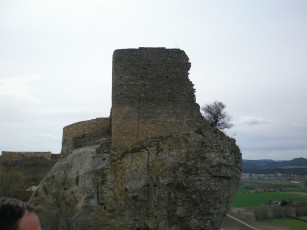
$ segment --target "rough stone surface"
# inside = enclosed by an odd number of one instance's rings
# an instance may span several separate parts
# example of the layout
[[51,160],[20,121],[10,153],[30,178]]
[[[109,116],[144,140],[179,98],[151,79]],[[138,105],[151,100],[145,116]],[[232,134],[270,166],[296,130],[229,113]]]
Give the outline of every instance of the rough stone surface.
[[[137,224],[143,229],[219,229],[222,220],[231,206],[232,199],[236,192],[241,173],[242,160],[240,151],[234,140],[208,124],[200,115],[199,107],[195,101],[193,86],[188,78],[189,62],[184,52],[180,50],[156,49],[143,48],[134,50],[116,50],[113,57],[113,80],[111,124],[113,133],[94,135],[98,142],[83,142],[88,146],[80,146],[65,155],[47,175],[31,198],[31,203],[42,205],[46,211],[39,214],[44,229],[134,229]],[[168,69],[172,74],[165,75]],[[147,90],[142,89],[145,83]]]

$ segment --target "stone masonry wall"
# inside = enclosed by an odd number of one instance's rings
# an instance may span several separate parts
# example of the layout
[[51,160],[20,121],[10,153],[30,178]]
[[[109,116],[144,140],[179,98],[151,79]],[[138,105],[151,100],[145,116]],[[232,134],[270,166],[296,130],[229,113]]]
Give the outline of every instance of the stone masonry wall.
[[62,148],[61,153],[64,156],[70,153],[72,150],[77,149],[82,147],[94,145],[98,140],[109,136],[111,131],[110,124],[110,118],[97,118],[91,120],[79,122],[70,125],[63,128]]
[[188,133],[195,130],[201,118],[199,106],[195,101],[194,89],[192,83],[187,76],[191,65],[185,52],[179,49],[151,48],[134,49],[116,50],[113,55],[112,98],[112,146],[118,148],[129,146],[137,143],[143,139],[182,133]]
[[43,157],[49,160],[50,160],[53,154],[50,153],[52,152],[20,152],[6,151],[2,151],[2,159],[9,160],[7,159],[14,160],[18,160],[27,157]]

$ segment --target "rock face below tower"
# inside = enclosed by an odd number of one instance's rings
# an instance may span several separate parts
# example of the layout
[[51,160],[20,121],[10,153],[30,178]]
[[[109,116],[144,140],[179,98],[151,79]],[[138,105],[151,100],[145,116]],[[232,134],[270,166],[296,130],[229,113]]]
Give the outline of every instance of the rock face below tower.
[[[236,145],[234,139],[228,137],[218,130],[209,126],[200,114],[199,107],[196,103],[192,84],[188,78],[190,64],[186,55],[182,50],[171,50],[160,48],[139,48],[141,49],[116,50],[113,56],[113,74],[112,111],[108,130],[113,130],[110,134],[105,133],[100,138],[95,134],[96,142],[82,141],[82,148],[76,148],[57,163],[44,179],[32,197],[30,203],[42,205],[46,211],[39,214],[44,230],[70,226],[77,230],[88,229],[135,229],[136,224],[143,229],[219,229],[222,219],[229,209],[240,179],[242,162],[240,150]],[[92,146],[83,145],[90,142]]]

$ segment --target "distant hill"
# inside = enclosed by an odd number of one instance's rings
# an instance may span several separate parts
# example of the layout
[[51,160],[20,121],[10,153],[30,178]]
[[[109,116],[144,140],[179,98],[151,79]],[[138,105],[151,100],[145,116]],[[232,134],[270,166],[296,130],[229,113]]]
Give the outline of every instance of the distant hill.
[[242,172],[245,173],[267,174],[275,174],[277,173],[286,174],[307,175],[307,159],[302,157],[300,158],[295,158],[291,160],[287,161],[277,161],[265,159],[266,160],[243,160],[243,167]]

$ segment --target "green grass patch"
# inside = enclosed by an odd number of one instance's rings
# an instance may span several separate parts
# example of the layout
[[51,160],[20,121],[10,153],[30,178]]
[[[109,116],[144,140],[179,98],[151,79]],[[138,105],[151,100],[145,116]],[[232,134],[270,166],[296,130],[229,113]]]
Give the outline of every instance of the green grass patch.
[[307,222],[302,221],[290,218],[286,218],[282,219],[275,219],[271,221],[279,224],[280,224],[297,229],[298,230],[306,230],[307,228]]
[[291,198],[292,200],[297,201],[305,201],[307,200],[307,196],[300,195],[298,194],[294,194],[283,192],[250,192],[250,193],[240,186],[234,198],[232,205],[234,207],[250,207],[263,205],[267,204],[270,200],[275,201],[279,200],[279,201],[283,200],[287,200]]

